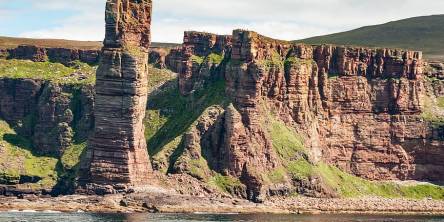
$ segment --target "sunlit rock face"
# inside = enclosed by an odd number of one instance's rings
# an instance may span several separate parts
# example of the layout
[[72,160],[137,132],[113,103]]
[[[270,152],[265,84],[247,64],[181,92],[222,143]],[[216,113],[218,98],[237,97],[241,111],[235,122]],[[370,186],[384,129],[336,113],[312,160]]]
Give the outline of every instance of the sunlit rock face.
[[144,134],[143,122],[147,100],[148,67],[148,51],[150,44],[151,0],[108,0],[106,6],[106,35],[100,65],[97,71],[95,106],[95,127],[93,135],[89,142],[89,148],[87,156],[89,160],[89,169],[88,181],[93,184],[108,185],[125,184],[135,186],[145,185],[149,182],[152,171],[147,151],[146,140]]

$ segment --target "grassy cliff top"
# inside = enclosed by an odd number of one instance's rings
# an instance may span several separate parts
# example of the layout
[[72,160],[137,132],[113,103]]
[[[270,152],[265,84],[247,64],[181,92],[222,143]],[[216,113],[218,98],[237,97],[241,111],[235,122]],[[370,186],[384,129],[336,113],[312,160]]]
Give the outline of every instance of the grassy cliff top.
[[85,63],[77,62],[74,66],[70,67],[65,66],[59,63],[43,62],[34,62],[26,60],[6,60],[0,59],[0,78],[5,77],[5,78],[22,79],[26,78],[40,80],[46,80],[59,83],[70,83],[91,84],[95,84],[95,78],[96,66],[90,66]]
[[[102,42],[98,41],[81,41],[58,39],[38,39],[26,38],[6,37],[0,36],[0,49],[15,48],[20,45],[33,45],[41,47],[54,48],[67,48],[89,50],[100,50],[102,46]],[[181,44],[171,43],[161,43],[153,42],[151,47],[158,48],[171,48],[179,46]]]
[[387,23],[379,25],[369,26],[364,27],[349,31],[327,35],[314,37],[295,41],[310,44],[328,44],[351,45],[355,45],[371,47],[404,48],[414,50],[423,51],[426,58],[433,59],[444,60],[444,15],[435,15],[431,16],[416,17]]

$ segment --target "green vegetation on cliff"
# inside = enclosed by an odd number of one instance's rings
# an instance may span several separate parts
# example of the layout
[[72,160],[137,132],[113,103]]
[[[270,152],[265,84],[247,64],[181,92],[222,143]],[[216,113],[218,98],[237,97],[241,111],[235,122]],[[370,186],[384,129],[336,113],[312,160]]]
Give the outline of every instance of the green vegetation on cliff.
[[94,84],[95,80],[95,75],[96,67],[92,67],[84,63],[78,62],[71,67],[64,66],[64,65],[59,63],[43,62],[35,62],[24,60],[8,60],[0,59],[0,77],[13,78],[18,79],[18,78],[22,79],[26,78],[33,79],[46,80],[58,83],[77,84]]
[[4,121],[0,119],[0,182],[11,183],[16,183],[20,182],[21,175],[22,176],[41,178],[32,187],[36,187],[50,188],[56,184],[58,178],[57,165],[58,159],[51,157],[47,157],[36,155],[32,150],[32,142],[16,134],[16,132]]
[[427,96],[421,99],[422,102],[423,112],[421,115],[425,121],[429,122],[433,128],[439,128],[444,127],[444,97],[433,98]]
[[224,56],[219,54],[213,53],[212,53],[207,56],[200,56],[194,55],[191,57],[191,61],[200,65],[204,63],[219,64],[223,61],[224,57]]
[[245,189],[245,185],[242,184],[239,180],[239,179],[229,176],[222,176],[221,174],[217,174],[211,178],[208,184],[218,189],[223,192],[230,193],[232,194],[239,190]]
[[[332,190],[338,195],[342,197],[377,196],[391,198],[398,198],[402,197],[416,199],[428,198],[439,199],[444,199],[444,187],[426,183],[422,184],[405,185],[392,182],[375,182],[363,179],[345,172],[336,167],[321,162],[313,163],[309,160],[310,155],[304,147],[304,138],[294,130],[281,121],[271,112],[266,111],[267,113],[264,126],[265,126],[272,141],[273,146],[280,159],[283,166],[265,174],[264,175],[265,180],[274,184],[285,182],[287,177],[295,181],[309,181],[313,178],[318,178],[320,183]],[[268,108],[261,106],[266,110]]]
[[149,96],[146,120],[146,136],[148,143],[148,147],[150,155],[153,159],[154,165],[158,165],[161,171],[166,171],[172,167],[171,165],[182,155],[183,149],[180,144],[183,136],[208,107],[215,105],[222,105],[226,103],[225,90],[225,82],[222,80],[218,80],[207,85],[201,89],[188,96],[182,96],[179,91],[178,86],[177,79],[173,79],[151,95]]

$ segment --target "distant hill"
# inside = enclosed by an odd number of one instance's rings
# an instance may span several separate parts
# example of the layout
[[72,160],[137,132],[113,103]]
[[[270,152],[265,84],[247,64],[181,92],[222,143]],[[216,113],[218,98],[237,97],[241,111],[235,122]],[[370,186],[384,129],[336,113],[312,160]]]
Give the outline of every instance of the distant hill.
[[434,15],[432,16],[415,17],[398,21],[394,21],[380,25],[368,26],[349,31],[333,34],[323,36],[319,36],[295,41],[310,44],[331,44],[350,45],[374,47],[385,47],[409,49],[423,51],[426,58],[431,59],[437,59],[444,60],[444,15]]
[[[18,46],[23,44],[28,45],[33,45],[43,47],[57,47],[66,48],[87,49],[100,49],[102,46],[102,42],[96,41],[76,41],[72,40],[54,39],[36,39],[26,38],[4,37],[0,36],[0,48],[14,48]],[[181,45],[174,43],[161,43],[153,42],[152,47],[172,48]]]

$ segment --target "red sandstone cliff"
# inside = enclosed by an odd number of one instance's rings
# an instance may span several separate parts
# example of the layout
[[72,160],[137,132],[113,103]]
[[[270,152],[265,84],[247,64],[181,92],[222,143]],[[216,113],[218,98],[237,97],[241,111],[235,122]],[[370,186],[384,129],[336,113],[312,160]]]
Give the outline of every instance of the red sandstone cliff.
[[[216,79],[223,79],[229,103],[226,107],[213,107],[203,114],[184,136],[179,148],[185,149],[169,172],[190,173],[197,162],[202,171],[203,175],[193,175],[203,180],[213,172],[239,179],[243,184],[233,189],[233,194],[255,200],[260,200],[266,195],[285,195],[295,190],[313,196],[334,196],[335,192],[324,186],[320,178],[312,178],[308,181],[285,177],[277,184],[268,178],[270,173],[288,168],[288,162],[303,159],[312,164],[323,162],[336,166],[354,175],[373,180],[405,180],[444,181],[443,126],[435,124],[425,115],[435,111],[439,114],[443,110],[435,110],[436,98],[444,96],[444,84],[431,78],[441,79],[440,64],[433,64],[433,70],[426,69],[420,52],[385,49],[374,49],[323,45],[319,46],[298,45],[265,37],[253,32],[237,30],[230,36],[220,36],[208,33],[186,32],[183,47],[166,51],[160,49],[150,53],[150,58],[161,68],[165,66],[179,72],[178,87],[182,95],[189,96]],[[93,95],[92,88],[73,89],[68,86],[33,80],[17,80],[1,79],[0,84],[0,117],[17,126],[20,134],[31,136],[36,150],[43,153],[59,154],[70,144],[74,126],[86,137],[93,124]],[[268,128],[277,121],[300,137],[306,151],[284,152],[276,147],[276,140]],[[67,64],[80,58],[70,50],[56,50],[51,54],[49,49],[32,48],[15,58],[43,61],[52,55],[54,61]],[[113,98],[120,98],[119,87],[98,83],[98,89],[103,95],[111,88]],[[139,36],[136,28],[135,35],[125,35],[126,41],[140,43],[144,47],[146,36]],[[104,104],[115,103],[110,98],[98,109],[112,115]],[[133,108],[135,116],[140,120],[142,107]],[[79,106],[73,106],[73,98],[66,95],[75,93],[81,97],[74,99]],[[107,50],[104,60],[116,65]],[[141,98],[144,90],[136,87],[135,94]],[[144,55],[137,64],[145,64],[148,56]],[[105,144],[113,140],[103,137],[100,143]],[[98,161],[110,160],[98,154]],[[32,117],[32,125],[22,122]],[[101,180],[112,178],[105,176],[97,177]],[[120,41],[113,41],[112,45],[118,46]],[[95,169],[98,173],[102,168],[97,165]],[[142,177],[149,175],[141,172]]]
[[[304,138],[304,144],[308,151],[306,159],[314,163],[321,161],[331,164],[358,176],[374,180],[407,179],[440,181],[444,180],[444,165],[441,160],[444,156],[442,134],[442,129],[425,120],[422,115],[427,109],[425,102],[443,96],[440,84],[432,84],[424,78],[424,63],[420,52],[385,49],[356,48],[324,45],[320,46],[294,45],[288,42],[271,39],[250,31],[236,30],[225,47],[229,53],[221,64],[226,84],[226,91],[232,103],[217,117],[221,120],[206,123],[214,126],[208,129],[216,130],[223,135],[222,139],[204,148],[213,151],[213,156],[221,161],[210,166],[218,172],[238,178],[247,185],[248,196],[259,199],[269,188],[263,173],[286,166],[281,153],[273,147],[273,140],[265,126],[271,120],[266,118],[270,113]],[[208,56],[215,44],[216,35],[197,33],[186,33],[184,45],[180,52],[173,52],[171,61],[179,73],[179,86],[182,94],[187,95],[197,88],[196,80],[201,78],[204,64],[196,64],[191,58],[195,56]],[[193,150],[195,146],[186,141],[200,142],[200,146],[205,146],[208,133],[201,132],[193,139],[185,141],[186,150]],[[285,158],[298,159],[301,152]]]

